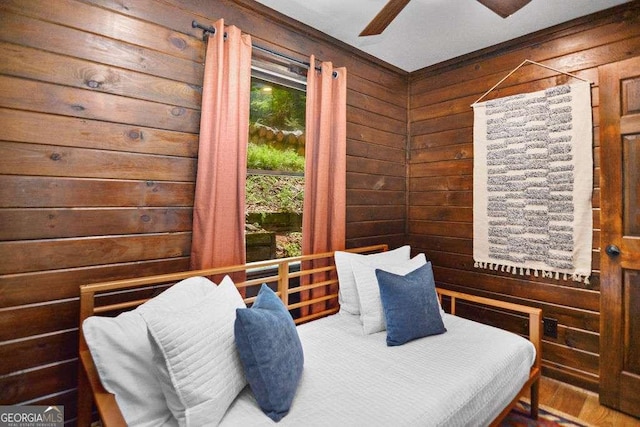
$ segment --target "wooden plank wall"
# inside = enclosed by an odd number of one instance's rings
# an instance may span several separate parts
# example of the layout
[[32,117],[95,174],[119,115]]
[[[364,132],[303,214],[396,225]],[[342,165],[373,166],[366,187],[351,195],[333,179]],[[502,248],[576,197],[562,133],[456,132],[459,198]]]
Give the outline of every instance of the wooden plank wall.
[[[559,330],[557,339],[545,337],[543,347],[544,374],[597,392],[599,372],[599,219],[599,189],[598,66],[640,55],[640,2],[636,1],[630,4],[534,34],[512,42],[413,73],[410,78],[410,143],[408,216],[409,240],[415,251],[425,251],[433,262],[436,279],[443,287],[541,307],[545,316],[559,320]],[[472,257],[472,183],[473,151],[472,132],[473,114],[470,105],[524,60],[528,59],[578,75],[593,82],[592,96],[594,128],[593,252],[593,273],[590,285],[570,281],[517,277],[504,273],[475,269]],[[522,68],[484,99],[490,99],[518,93],[530,92],[572,81],[568,76],[529,64]],[[469,315],[491,322],[497,321],[491,312],[470,310]],[[509,327],[521,331],[524,325],[521,319],[514,319]]]
[[78,286],[84,283],[188,269],[204,55],[202,31],[190,28],[194,18],[206,25],[221,17],[254,36],[262,45],[305,60],[310,54],[348,68],[348,247],[372,243],[403,244],[405,235],[406,136],[408,76],[399,70],[382,65],[284,17],[270,16],[269,10],[250,1],[150,0],[3,0],[0,9],[0,175],[0,404],[63,404],[68,422],[75,417],[78,323]]

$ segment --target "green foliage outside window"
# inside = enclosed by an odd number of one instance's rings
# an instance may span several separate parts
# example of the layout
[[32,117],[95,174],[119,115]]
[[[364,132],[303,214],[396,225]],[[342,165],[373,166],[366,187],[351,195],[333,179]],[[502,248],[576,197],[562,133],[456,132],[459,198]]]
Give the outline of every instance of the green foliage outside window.
[[304,157],[299,155],[292,149],[280,149],[264,144],[249,143],[248,148],[247,167],[250,169],[273,170],[292,172],[304,172],[305,161]]
[[250,119],[253,123],[257,123],[283,130],[300,130],[304,131],[305,121],[306,95],[304,91],[297,90],[271,83],[264,82],[257,79],[252,79],[250,109]]
[[[246,235],[268,232],[275,236],[276,251],[269,256],[274,257],[296,256],[301,254],[301,242],[302,236],[299,219],[303,209],[304,193],[304,178],[303,174],[305,166],[304,147],[304,134],[306,107],[306,94],[303,90],[290,88],[253,77],[251,83],[249,143],[247,153],[246,205],[247,219],[251,218],[252,223],[246,225],[251,232]],[[275,226],[272,218],[283,218],[282,213],[286,213],[285,218],[293,218],[286,226],[282,221]],[[265,256],[261,250],[257,256]],[[263,173],[259,171],[273,171]]]

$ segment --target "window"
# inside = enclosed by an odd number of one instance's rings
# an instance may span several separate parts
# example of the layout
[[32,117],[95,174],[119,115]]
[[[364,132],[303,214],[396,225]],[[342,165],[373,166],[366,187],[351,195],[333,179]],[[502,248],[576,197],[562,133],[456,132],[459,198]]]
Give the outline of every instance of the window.
[[301,240],[302,210],[304,195],[304,134],[306,101],[305,78],[294,72],[255,60],[252,70],[246,198],[246,231],[247,261],[253,261],[301,255]]

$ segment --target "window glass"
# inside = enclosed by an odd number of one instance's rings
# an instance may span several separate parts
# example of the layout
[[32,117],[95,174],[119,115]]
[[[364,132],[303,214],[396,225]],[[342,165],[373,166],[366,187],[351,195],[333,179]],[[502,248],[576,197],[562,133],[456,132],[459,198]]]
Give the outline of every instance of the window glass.
[[252,75],[251,88],[249,139],[247,163],[247,173],[246,204],[247,208],[246,227],[247,261],[253,261],[301,255],[301,242],[302,208],[304,196],[304,159],[306,91],[303,78],[297,75],[289,76],[261,67],[254,67]]

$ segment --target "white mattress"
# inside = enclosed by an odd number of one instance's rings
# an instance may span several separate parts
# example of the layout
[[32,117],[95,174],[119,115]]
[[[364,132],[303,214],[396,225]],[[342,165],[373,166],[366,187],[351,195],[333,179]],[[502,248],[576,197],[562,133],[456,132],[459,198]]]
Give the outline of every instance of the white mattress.
[[[446,314],[443,319],[448,332],[440,335],[419,339],[397,347],[386,347],[386,331],[370,335],[363,335],[359,317],[342,313],[301,325],[298,329],[305,356],[304,371],[289,414],[277,424],[281,426],[483,426],[492,421],[516,395],[526,381],[535,358],[535,349],[529,341],[517,335],[495,328]],[[259,408],[248,386],[241,393],[226,413],[220,425],[233,427],[275,425]]]

